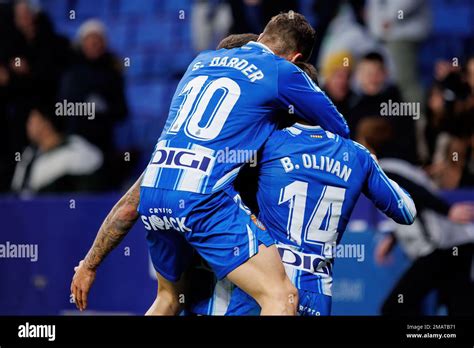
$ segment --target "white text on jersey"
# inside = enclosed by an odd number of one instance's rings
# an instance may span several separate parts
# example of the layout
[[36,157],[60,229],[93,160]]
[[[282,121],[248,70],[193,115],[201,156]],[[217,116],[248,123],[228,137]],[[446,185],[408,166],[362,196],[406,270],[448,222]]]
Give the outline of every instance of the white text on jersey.
[[214,57],[208,66],[213,67],[224,67],[233,68],[239,70],[247,77],[248,77],[251,82],[262,79],[264,76],[263,72],[256,66],[254,64],[250,64],[247,60],[234,57],[229,59],[229,57],[226,56],[222,57]]
[[302,166],[307,169],[312,169],[325,171],[329,173],[337,176],[346,182],[347,182],[353,170],[345,165],[341,166],[341,162],[327,156],[319,156],[319,158],[314,154],[303,154],[301,157],[301,163],[293,163],[290,157],[284,157],[280,159],[280,161],[286,173],[290,172],[296,169],[297,171]]

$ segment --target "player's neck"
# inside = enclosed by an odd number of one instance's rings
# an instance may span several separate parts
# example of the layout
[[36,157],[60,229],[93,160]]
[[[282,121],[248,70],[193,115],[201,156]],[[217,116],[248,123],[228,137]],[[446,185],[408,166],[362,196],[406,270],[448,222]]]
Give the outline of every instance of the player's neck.
[[273,48],[270,42],[266,42],[265,40],[258,40],[255,42],[263,46],[269,51],[273,53],[273,54],[277,54],[276,53],[274,46]]
[[302,119],[297,119],[296,118],[295,123],[308,126],[314,126],[306,121],[307,120]]

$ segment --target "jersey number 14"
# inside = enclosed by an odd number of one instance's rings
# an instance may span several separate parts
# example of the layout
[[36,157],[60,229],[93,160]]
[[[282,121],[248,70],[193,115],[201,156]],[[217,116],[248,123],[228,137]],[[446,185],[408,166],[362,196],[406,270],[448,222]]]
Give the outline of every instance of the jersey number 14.
[[337,229],[341,215],[342,207],[344,201],[346,189],[345,188],[330,186],[324,186],[321,194],[316,204],[306,225],[304,223],[308,189],[308,183],[301,181],[295,181],[280,190],[279,204],[289,201],[289,212],[287,226],[288,236],[300,246],[302,242],[321,245],[323,248],[326,243],[332,245],[336,241],[337,235]]

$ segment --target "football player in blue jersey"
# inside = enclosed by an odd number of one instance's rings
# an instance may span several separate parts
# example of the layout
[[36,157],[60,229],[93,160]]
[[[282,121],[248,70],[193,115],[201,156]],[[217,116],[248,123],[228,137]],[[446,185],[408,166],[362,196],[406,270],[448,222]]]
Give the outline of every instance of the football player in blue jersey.
[[[258,182],[257,200],[260,211],[259,218],[268,229],[271,235],[277,242],[277,247],[287,273],[299,293],[298,315],[329,315],[331,308],[331,292],[333,267],[336,247],[342,236],[359,195],[363,192],[384,213],[400,224],[413,224],[416,214],[415,205],[409,194],[396,183],[388,178],[379,166],[374,158],[362,145],[324,130],[318,126],[311,126],[303,120],[299,120],[291,126],[273,133],[265,144],[261,155]],[[236,288],[233,293],[225,315],[256,315],[260,313],[260,308],[256,302],[240,289]],[[302,68],[315,78],[314,73],[303,64]]]
[[[299,291],[298,314],[303,315],[329,315],[331,306],[332,267],[334,262],[333,254],[337,243],[341,237],[358,196],[361,191],[373,199],[379,194],[386,197],[379,197],[375,204],[398,223],[411,224],[417,212],[409,195],[386,177],[368,152],[360,145],[352,141],[338,139],[350,144],[347,151],[341,150],[347,163],[350,155],[367,160],[368,164],[362,171],[365,175],[355,171],[355,179],[342,186],[344,190],[358,181],[359,187],[344,195],[349,204],[342,205],[331,192],[325,191],[325,200],[318,199],[320,205],[318,214],[306,212],[306,202],[301,208],[301,198],[298,194],[297,186],[291,180],[304,179],[300,182],[319,187],[329,180],[310,170],[313,175],[306,175],[305,167],[322,170],[326,156],[321,156],[323,163],[320,169],[313,151],[334,147],[333,143],[327,139],[335,139],[334,134],[327,134],[318,127],[312,127],[301,121],[283,131],[300,133],[300,137],[313,139],[308,142],[295,140],[292,136],[281,142],[278,148],[280,152],[274,151],[266,145],[263,150],[263,157],[260,161],[263,168],[246,173],[248,177],[256,177],[266,169],[259,181],[260,190],[257,198],[260,207],[273,213],[265,215],[265,210],[261,213],[260,217],[278,243],[277,247],[285,266],[286,271]],[[210,296],[199,301],[191,301],[190,312],[207,315],[258,315],[261,309],[254,300],[239,289],[234,289],[225,279],[218,281],[202,269],[199,274],[208,276],[208,285],[200,284],[197,288],[206,287]],[[293,164],[299,174],[289,173],[285,181],[284,169],[279,171],[279,165],[296,154],[301,154],[306,150],[305,160],[315,159],[314,165]],[[309,235],[315,235],[315,230],[310,234],[309,229],[314,230],[319,218],[324,226],[317,231],[320,239],[313,245],[310,241],[293,238],[291,233],[296,223],[298,236],[304,227]],[[330,158],[326,165],[332,172],[347,175],[349,166],[341,166],[341,162]],[[313,65],[300,62],[298,66],[317,83],[317,72]],[[280,202],[285,193],[279,192],[272,202],[269,193],[288,183],[289,200]],[[315,203],[319,190],[309,192],[307,202]],[[245,202],[253,200],[252,191],[243,196]],[[337,206],[341,207],[339,214],[344,212],[344,217],[337,217]],[[268,145],[274,141],[276,134],[270,137]],[[308,128],[306,135],[298,128]],[[324,241],[325,236],[333,236],[329,241]],[[359,185],[371,179],[363,188]],[[296,188],[294,196],[291,196],[292,188]],[[313,143],[320,139],[317,148]],[[284,120],[281,124],[288,124],[288,120]],[[398,194],[400,201],[394,202]],[[313,215],[308,223],[308,215]],[[336,222],[342,219],[342,225]],[[327,250],[322,255],[320,250]],[[377,181],[387,183],[381,185]],[[332,221],[332,229],[328,221]],[[300,191],[302,197],[306,195]],[[286,219],[293,219],[291,223]],[[313,249],[319,250],[316,254]]]
[[[344,137],[348,137],[348,128],[344,119],[325,95],[301,70],[291,63],[309,58],[314,38],[314,31],[302,15],[290,12],[274,16],[258,39],[240,48],[202,52],[191,64],[180,82],[172,100],[167,122],[141,181],[139,212],[147,233],[147,239],[153,263],[159,275],[159,295],[153,311],[157,314],[177,314],[182,306],[178,298],[185,292],[186,281],[182,276],[189,267],[194,249],[208,263],[219,279],[226,277],[253,297],[262,308],[262,314],[295,314],[297,292],[287,277],[273,241],[253,219],[231,184],[248,157],[241,156],[258,150],[276,127],[276,111],[292,109],[299,117]],[[88,292],[95,276],[95,270],[106,255],[123,237],[122,232],[127,232],[128,224],[113,233],[106,220],[88,254],[76,272],[71,289],[78,302],[78,307],[84,310]]]
[[139,211],[146,230],[152,259],[158,273],[159,291],[154,312],[164,314],[176,314],[180,308],[179,295],[185,292],[186,281],[182,276],[191,264],[193,249],[206,261],[219,279],[226,277],[252,296],[262,307],[262,314],[294,314],[297,294],[286,276],[273,241],[261,227],[251,219],[251,215],[242,202],[231,184],[246,160],[240,154],[255,153],[276,127],[275,115],[278,110],[292,108],[302,118],[322,124],[326,128],[347,137],[348,131],[345,121],[322,91],[299,69],[290,62],[309,57],[314,32],[303,16],[293,13],[279,14],[271,20],[257,42],[251,42],[241,48],[204,52],[193,61],[182,79],[172,100],[168,119],[143,178],[141,186]]

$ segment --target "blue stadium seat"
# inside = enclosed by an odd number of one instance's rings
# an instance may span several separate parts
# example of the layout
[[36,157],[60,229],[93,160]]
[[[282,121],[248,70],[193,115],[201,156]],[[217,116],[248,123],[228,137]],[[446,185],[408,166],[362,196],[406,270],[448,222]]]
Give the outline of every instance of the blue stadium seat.
[[119,144],[124,145],[127,141],[131,141],[135,146],[144,151],[148,155],[151,151],[157,139],[161,133],[162,129],[167,117],[172,96],[173,95],[178,81],[174,80],[172,84],[168,79],[161,80],[155,80],[144,83],[129,83],[127,89],[127,96],[129,103],[131,116],[127,123],[119,128],[129,127],[132,131],[132,135],[123,129],[119,130],[120,136],[125,138],[120,140]]
[[173,54],[173,59],[169,61],[171,70],[172,70],[174,74],[179,73],[184,73],[189,65],[192,61],[193,60],[195,55],[191,51],[187,50],[180,50]]
[[111,48],[115,51],[123,56],[127,56],[130,54],[130,50],[133,45],[134,41],[134,32],[130,25],[128,20],[107,18],[104,22],[107,27],[108,37],[109,43]]
[[87,0],[75,0],[76,5],[72,7],[76,10],[76,19],[83,21],[83,20],[91,17],[96,18],[104,19],[107,15],[109,11],[109,8],[111,4],[110,0],[97,0],[93,1]]
[[76,21],[70,21],[66,22],[56,23],[56,31],[64,35],[73,41],[75,40],[80,23]]
[[118,8],[118,14],[123,16],[124,15],[144,15],[153,14],[156,10],[156,5],[154,0],[120,0]]
[[474,26],[473,22],[474,18],[474,7],[469,1],[437,0],[432,3],[433,21],[433,33],[438,34],[454,34],[462,36],[471,35],[474,31]]
[[177,38],[172,31],[172,26],[170,22],[164,18],[156,17],[149,17],[137,23],[137,45],[148,48],[153,48],[166,50],[171,45],[172,41],[177,39]]
[[162,50],[157,52],[151,56],[152,73],[156,76],[161,78],[172,75],[176,72],[176,57],[177,59],[176,53],[172,50]]
[[160,119],[152,118],[134,119],[131,125],[132,135],[134,140],[136,140],[135,145],[143,151],[147,161],[148,161],[151,154],[154,146],[156,142],[162,131],[166,119]]
[[[195,53],[192,48],[190,25],[192,1],[188,0],[41,0],[42,6],[51,17],[58,31],[72,39],[85,19],[95,17],[103,20],[108,29],[110,47],[118,56],[131,58],[131,66],[125,70],[127,84],[126,91],[131,113],[128,127],[132,128],[134,134],[124,133],[118,135],[124,142],[135,141],[145,148],[155,141],[167,116],[169,104],[177,84],[176,77],[185,70],[194,57]],[[430,0],[433,16],[433,26],[432,35],[423,46],[420,55],[421,77],[425,87],[431,83],[434,62],[439,58],[461,57],[468,51],[466,36],[474,34],[474,0]],[[310,5],[314,0],[304,0],[302,7],[306,12],[310,10]],[[68,11],[72,8],[76,9],[76,20],[69,20]],[[185,10],[185,20],[179,19],[179,10]]]
[[161,99],[163,92],[163,83],[151,82],[144,82],[146,83],[129,84],[127,88],[127,97],[133,114],[137,117],[159,117],[163,109]]
[[189,13],[191,9],[192,1],[184,0],[175,0],[171,1],[164,1],[163,3],[164,7],[164,11],[169,12],[170,18],[172,17],[174,12],[178,17],[178,11],[180,10],[184,10],[188,13]]
[[128,55],[125,53],[124,57],[130,57],[130,67],[126,67],[124,71],[127,77],[132,80],[138,80],[148,75],[149,73],[149,56],[145,53],[132,53]]

